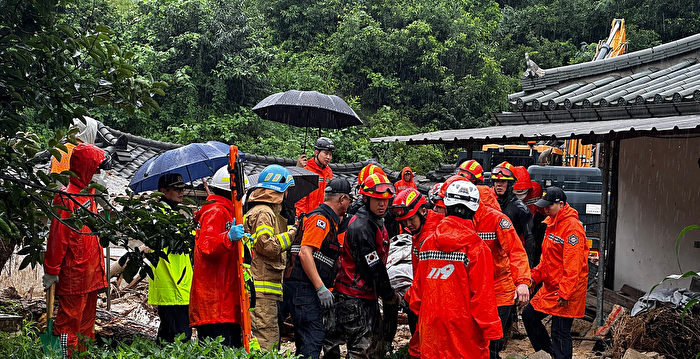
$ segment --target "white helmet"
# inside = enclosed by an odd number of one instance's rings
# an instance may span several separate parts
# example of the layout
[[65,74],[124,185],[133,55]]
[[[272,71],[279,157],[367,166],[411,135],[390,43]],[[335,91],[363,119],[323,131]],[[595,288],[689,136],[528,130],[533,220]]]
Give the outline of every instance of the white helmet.
[[444,201],[445,206],[449,207],[461,204],[470,210],[474,212],[479,208],[479,192],[476,186],[472,183],[468,181],[456,181],[450,185],[446,190]]
[[[227,191],[231,191],[230,184],[230,175],[228,171],[228,164],[218,169],[214,176],[209,179],[208,184],[209,186],[217,188],[223,190]],[[244,174],[244,188],[248,188],[249,183],[247,175]]]

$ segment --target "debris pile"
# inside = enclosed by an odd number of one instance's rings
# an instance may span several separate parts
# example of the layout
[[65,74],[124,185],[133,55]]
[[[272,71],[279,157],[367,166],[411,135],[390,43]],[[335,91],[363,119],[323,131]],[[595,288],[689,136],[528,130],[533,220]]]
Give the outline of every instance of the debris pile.
[[700,311],[698,306],[686,312],[684,317],[681,309],[674,309],[669,306],[663,306],[633,317],[624,315],[617,324],[613,326],[613,349],[612,354],[613,358],[622,358],[628,348],[633,348],[639,351],[656,352],[671,358],[694,358],[700,351]]

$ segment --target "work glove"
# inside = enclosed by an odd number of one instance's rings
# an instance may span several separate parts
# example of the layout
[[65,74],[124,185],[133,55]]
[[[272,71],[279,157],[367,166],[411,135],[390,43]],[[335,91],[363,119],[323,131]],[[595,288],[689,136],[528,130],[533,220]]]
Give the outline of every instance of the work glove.
[[59,282],[58,275],[56,275],[44,274],[42,278],[43,286],[45,290],[48,290],[53,284]]
[[323,285],[317,289],[317,297],[318,295],[320,301],[323,308],[328,308],[332,306],[334,301],[334,299],[333,294],[324,286],[326,285]]
[[235,242],[240,240],[241,239],[245,236],[245,232],[242,224],[240,224],[236,225],[236,221],[234,217],[233,221],[232,226],[229,231],[228,236],[231,242]]

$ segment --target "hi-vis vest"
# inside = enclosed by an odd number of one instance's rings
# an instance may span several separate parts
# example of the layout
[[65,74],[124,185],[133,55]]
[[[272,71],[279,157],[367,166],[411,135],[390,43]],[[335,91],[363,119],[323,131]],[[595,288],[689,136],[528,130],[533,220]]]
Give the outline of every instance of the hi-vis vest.
[[149,280],[148,303],[152,305],[188,305],[190,300],[190,290],[192,282],[193,270],[189,254],[178,254],[168,253],[168,248],[163,249],[168,255],[168,261],[160,258],[156,267],[151,266],[155,278]]

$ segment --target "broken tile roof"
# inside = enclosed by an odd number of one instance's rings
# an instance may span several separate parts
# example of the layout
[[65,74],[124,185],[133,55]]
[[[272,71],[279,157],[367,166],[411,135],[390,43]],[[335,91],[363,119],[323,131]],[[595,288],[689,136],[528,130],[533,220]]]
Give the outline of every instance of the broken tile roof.
[[[623,109],[646,108],[668,108],[672,113],[679,104],[690,102],[700,102],[700,33],[689,37],[647,49],[607,59],[545,70],[545,74],[540,77],[526,77],[521,79],[523,91],[508,95],[508,103],[515,112],[495,114],[497,121],[502,124],[519,124],[530,123],[529,119],[546,118],[591,116],[596,111],[615,107]],[[544,116],[539,116],[528,112],[549,112]],[[695,113],[689,112],[677,111],[679,115]]]
[[[123,132],[98,122],[98,134],[96,142],[97,147],[105,148],[115,145],[119,137],[123,136],[128,140],[127,149],[117,150],[117,160],[109,175],[124,179],[127,184],[138,168],[151,158],[171,149],[181,147],[181,144],[153,140]],[[353,186],[357,181],[357,175],[364,166],[370,163],[378,164],[392,181],[398,181],[401,172],[392,170],[372,160],[341,164],[335,163],[329,164],[335,176],[347,179]],[[244,165],[244,171],[249,176],[261,172],[263,168],[271,164],[278,164],[284,166],[296,166],[296,159],[280,157],[259,155],[250,153],[243,153]],[[420,190],[426,194],[431,185],[425,177],[417,175],[415,180]]]

